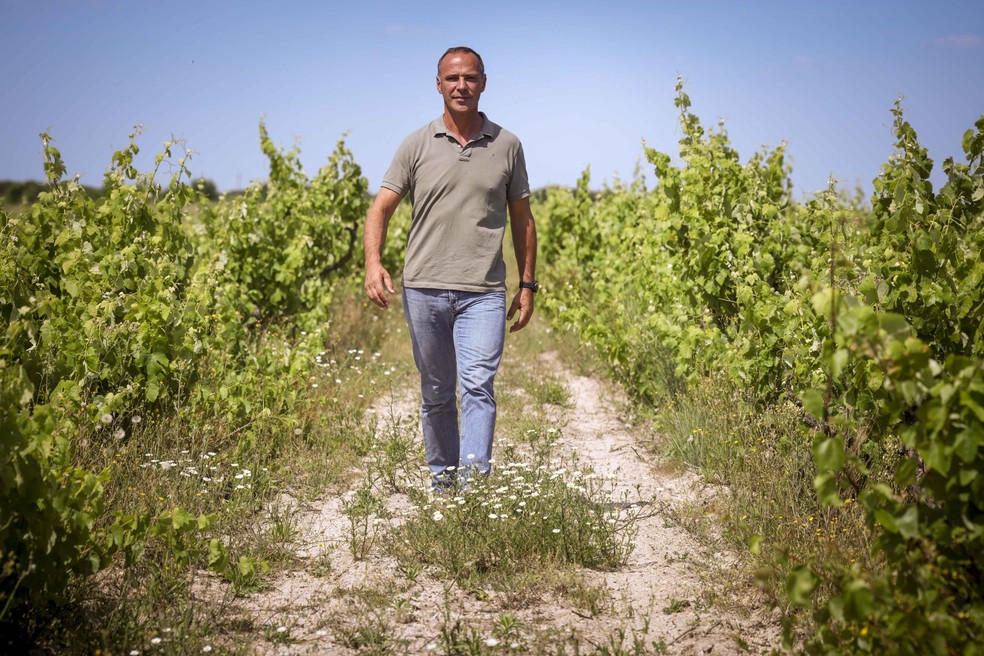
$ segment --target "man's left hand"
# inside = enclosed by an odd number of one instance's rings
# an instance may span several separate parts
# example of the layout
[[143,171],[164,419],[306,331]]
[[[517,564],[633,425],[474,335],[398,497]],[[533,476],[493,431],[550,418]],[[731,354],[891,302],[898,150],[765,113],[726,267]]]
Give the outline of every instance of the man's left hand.
[[509,332],[515,332],[520,330],[526,326],[532,316],[534,309],[534,295],[533,290],[526,288],[522,288],[514,297],[510,308],[507,314],[507,321],[511,320],[518,310],[520,312],[516,322],[509,327]]

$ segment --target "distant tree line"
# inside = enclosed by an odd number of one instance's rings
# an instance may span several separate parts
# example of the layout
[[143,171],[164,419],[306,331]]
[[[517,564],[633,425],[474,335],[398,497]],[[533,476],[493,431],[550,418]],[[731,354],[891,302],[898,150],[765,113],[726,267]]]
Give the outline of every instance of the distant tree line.
[[[36,202],[39,194],[49,188],[46,183],[34,181],[22,181],[0,180],[0,196],[5,206],[28,205]],[[216,201],[221,195],[215,182],[209,178],[199,177],[192,182],[192,186],[202,191],[209,200]],[[563,187],[559,185],[551,185],[533,190],[531,200],[535,202],[544,202],[551,187]],[[104,194],[103,187],[99,186],[82,185],[92,199],[101,198]],[[225,192],[225,197],[234,197],[242,194],[244,190],[238,189]],[[264,182],[261,186],[260,198],[265,198],[267,186]],[[596,198],[599,192],[590,192],[592,199]],[[368,193],[369,198],[373,198],[374,194]]]
[[[35,203],[40,193],[48,189],[48,184],[31,180],[23,181],[0,180],[0,196],[5,206]],[[211,200],[217,200],[220,194],[216,183],[211,179],[200,177],[193,181],[192,185],[199,189]],[[105,194],[102,186],[82,185],[92,199],[100,198]],[[235,195],[242,194],[241,190],[229,192],[227,195]]]
[[[32,204],[36,201],[40,193],[48,189],[48,184],[35,181],[20,181],[0,180],[0,196],[3,200],[4,205]],[[83,186],[92,198],[102,197],[102,187]]]

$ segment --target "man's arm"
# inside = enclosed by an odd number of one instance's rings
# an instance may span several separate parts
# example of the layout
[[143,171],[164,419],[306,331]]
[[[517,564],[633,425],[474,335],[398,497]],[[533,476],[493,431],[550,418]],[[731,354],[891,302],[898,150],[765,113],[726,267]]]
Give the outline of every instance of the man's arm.
[[[537,245],[535,224],[528,197],[508,202],[513,243],[521,281],[535,281]],[[534,310],[534,290],[521,287],[513,300],[507,315],[507,320],[511,320],[518,310],[519,314],[516,322],[509,328],[510,332],[519,331],[529,322]]]
[[395,293],[390,275],[382,265],[381,259],[389,221],[403,197],[388,188],[382,187],[376,197],[367,215],[364,232],[364,252],[366,272],[365,277],[365,292],[372,302],[384,309],[388,307],[389,303],[386,292]]

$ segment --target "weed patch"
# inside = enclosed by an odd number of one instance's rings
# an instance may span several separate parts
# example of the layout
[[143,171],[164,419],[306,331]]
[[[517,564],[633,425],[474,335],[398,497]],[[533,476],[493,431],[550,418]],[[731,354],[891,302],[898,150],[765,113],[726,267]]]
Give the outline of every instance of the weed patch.
[[677,506],[672,516],[694,534],[707,542],[721,535],[744,554],[750,572],[754,572],[760,584],[777,602],[783,598],[786,577],[793,567],[807,563],[827,576],[819,585],[821,591],[831,589],[837,574],[825,565],[832,561],[872,565],[869,547],[870,538],[861,510],[850,499],[842,508],[821,505],[813,486],[815,472],[811,443],[802,439],[799,415],[786,407],[761,407],[722,380],[708,378],[692,386],[688,394],[676,397],[655,419],[655,427],[663,439],[662,448],[667,455],[700,469],[702,477],[718,491],[702,503]]
[[613,568],[623,563],[632,550],[635,517],[634,510],[622,511],[610,500],[611,479],[581,470],[542,464],[535,467],[520,460],[494,468],[488,478],[473,480],[469,488],[455,495],[428,497],[421,495],[416,506],[416,513],[395,534],[392,544],[394,554],[402,562],[420,562],[437,567],[440,572],[463,585],[480,585],[490,581],[508,582],[509,577],[535,569],[546,563],[570,563],[592,568]]

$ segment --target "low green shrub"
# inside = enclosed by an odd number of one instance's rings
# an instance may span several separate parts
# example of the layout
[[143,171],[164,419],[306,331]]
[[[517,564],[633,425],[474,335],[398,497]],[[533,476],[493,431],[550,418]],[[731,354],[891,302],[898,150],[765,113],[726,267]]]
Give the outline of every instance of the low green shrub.
[[[274,147],[261,123],[261,147],[272,165],[269,184],[255,185],[240,198],[209,201],[190,179],[188,156],[179,142],[167,141],[148,174],[135,168],[137,130],[126,147],[114,153],[100,198],[93,198],[77,180],[65,180],[66,167],[48,134],[42,134],[48,187],[29,210],[13,216],[0,211],[0,382],[0,418],[4,436],[0,446],[0,623],[14,622],[64,600],[69,585],[118,561],[125,569],[150,558],[180,569],[206,566],[210,540],[241,554],[240,546],[220,535],[216,512],[227,499],[252,512],[268,485],[266,472],[245,484],[225,483],[218,496],[202,497],[214,487],[203,463],[177,465],[179,452],[222,454],[219,460],[269,464],[289,448],[300,423],[312,421],[313,378],[335,340],[328,316],[335,288],[353,278],[357,228],[368,206],[365,180],[341,141],[320,174],[309,180],[302,172],[295,151],[284,154]],[[237,567],[218,569],[242,582],[258,577],[263,559],[246,554]],[[151,470],[136,470],[134,448],[146,437],[159,457]],[[179,482],[166,489],[168,474]]]
[[[807,623],[809,649],[826,653],[976,653],[980,641],[982,500],[979,380],[984,344],[984,255],[984,116],[962,136],[965,163],[945,160],[946,185],[935,191],[930,179],[933,164],[897,102],[892,111],[895,149],[876,180],[870,205],[864,206],[830,187],[803,204],[793,201],[783,146],[757,154],[742,164],[724,129],[704,129],[678,83],[681,134],[678,166],[669,155],[646,149],[658,180],[651,191],[640,181],[591,194],[586,173],[574,191],[549,190],[538,212],[545,214],[543,251],[549,262],[544,303],[555,322],[594,346],[633,395],[662,413],[672,452],[732,486],[726,507],[743,513],[728,528],[760,554],[777,556],[771,588],[785,592],[784,604],[816,606]],[[721,380],[742,391],[741,416],[729,423],[696,386]],[[779,510],[783,518],[812,525],[784,531],[768,515]],[[763,453],[790,467],[787,476],[763,459]],[[799,529],[818,530],[816,540]],[[753,496],[770,489],[757,505]]]

